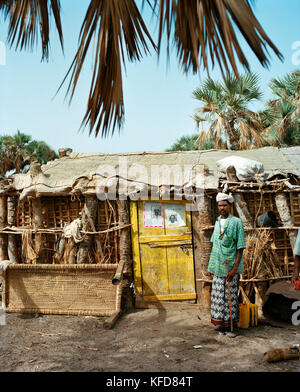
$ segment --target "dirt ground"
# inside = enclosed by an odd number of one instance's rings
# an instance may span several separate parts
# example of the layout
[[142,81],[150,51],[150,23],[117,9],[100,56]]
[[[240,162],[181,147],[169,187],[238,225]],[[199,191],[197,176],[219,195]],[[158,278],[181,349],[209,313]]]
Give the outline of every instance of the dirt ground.
[[270,349],[285,347],[300,343],[300,326],[272,322],[260,316],[259,327],[239,331],[239,335],[233,339],[217,333],[210,324],[208,311],[200,311],[197,306],[180,306],[176,308],[164,309],[137,309],[133,312],[121,316],[114,329],[108,330],[103,329],[104,318],[98,317],[6,314],[6,325],[0,325],[0,333],[1,345],[0,350],[1,372],[8,372],[139,372],[225,372],[229,371],[282,372],[300,372],[300,359],[274,363],[266,363],[263,359],[263,353]]

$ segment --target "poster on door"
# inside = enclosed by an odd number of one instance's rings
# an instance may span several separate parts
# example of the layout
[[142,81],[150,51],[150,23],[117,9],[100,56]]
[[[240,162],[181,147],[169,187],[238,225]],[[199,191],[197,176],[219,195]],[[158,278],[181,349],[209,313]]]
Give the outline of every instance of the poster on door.
[[165,208],[166,223],[166,227],[181,227],[186,225],[185,216],[185,206],[183,205],[171,204],[167,204]]
[[152,203],[148,202],[144,204],[144,227],[147,228],[164,228],[164,209],[163,204],[159,203]]

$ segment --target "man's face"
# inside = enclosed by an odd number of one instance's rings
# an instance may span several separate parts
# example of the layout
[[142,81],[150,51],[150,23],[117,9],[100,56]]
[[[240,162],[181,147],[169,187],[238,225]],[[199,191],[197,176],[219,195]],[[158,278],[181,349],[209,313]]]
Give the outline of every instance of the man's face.
[[230,204],[226,201],[219,201],[218,204],[218,209],[220,213],[221,217],[226,218],[228,217],[230,210]]

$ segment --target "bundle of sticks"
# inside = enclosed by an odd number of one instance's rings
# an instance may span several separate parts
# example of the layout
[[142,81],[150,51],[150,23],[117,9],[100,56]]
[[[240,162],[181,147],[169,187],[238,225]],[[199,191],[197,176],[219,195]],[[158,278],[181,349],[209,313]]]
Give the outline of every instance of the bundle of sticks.
[[277,279],[285,276],[285,271],[280,259],[276,252],[276,247],[274,243],[271,230],[267,229],[254,232],[249,232],[246,239],[246,248],[244,251],[244,273],[242,278],[241,286],[248,299],[250,298],[254,289],[257,293],[257,287],[263,282],[269,282],[272,278]]

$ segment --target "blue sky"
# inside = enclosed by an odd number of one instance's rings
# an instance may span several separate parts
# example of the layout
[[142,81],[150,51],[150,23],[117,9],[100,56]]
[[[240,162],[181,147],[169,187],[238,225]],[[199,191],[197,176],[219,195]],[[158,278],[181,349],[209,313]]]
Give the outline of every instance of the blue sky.
[[[13,134],[18,130],[31,135],[35,139],[46,141],[52,148],[69,147],[78,152],[103,152],[108,153],[146,151],[163,151],[181,136],[195,133],[195,126],[191,116],[198,104],[192,97],[192,92],[207,75],[203,69],[199,75],[184,75],[178,67],[175,51],[171,53],[170,64],[167,68],[165,56],[161,57],[158,64],[156,54],[143,58],[141,63],[127,64],[127,71],[123,81],[125,108],[125,124],[121,131],[106,139],[88,134],[88,129],[79,132],[79,128],[84,115],[90,83],[92,62],[90,58],[86,65],[73,99],[70,105],[65,98],[67,83],[63,86],[59,93],[55,94],[71,63],[76,50],[79,32],[89,0],[61,0],[65,53],[62,54],[55,28],[52,33],[50,61],[41,63],[41,48],[39,44],[32,52],[17,52],[6,47],[6,65],[0,65],[0,134]],[[280,77],[300,66],[292,63],[293,53],[292,44],[300,41],[300,0],[256,0],[254,11],[266,32],[285,57],[283,63],[270,51],[270,70],[263,69],[244,42],[244,50],[252,70],[261,76],[261,86],[267,100],[271,97],[267,84],[272,77]],[[0,21],[0,41],[6,42],[7,25]],[[211,72],[212,77],[220,78],[220,72],[216,69]],[[257,108],[262,107],[263,103],[258,103]]]

